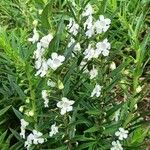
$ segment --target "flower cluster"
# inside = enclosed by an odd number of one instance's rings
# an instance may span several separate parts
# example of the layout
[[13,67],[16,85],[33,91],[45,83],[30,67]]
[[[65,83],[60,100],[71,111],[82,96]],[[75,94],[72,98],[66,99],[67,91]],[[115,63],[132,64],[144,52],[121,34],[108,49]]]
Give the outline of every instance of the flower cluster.
[[[66,47],[71,49],[75,54],[79,52],[83,59],[82,59],[79,67],[84,73],[88,73],[89,78],[94,81],[95,85],[94,89],[91,93],[90,97],[100,97],[102,88],[97,82],[95,82],[98,75],[98,67],[92,64],[92,68],[91,70],[86,66],[88,62],[99,58],[101,55],[105,57],[109,55],[109,51],[111,47],[110,43],[109,43],[107,38],[100,40],[98,38],[94,41],[98,42],[90,42],[86,45],[83,44],[76,40],[77,36],[81,34],[79,31],[82,29],[85,35],[86,39],[96,35],[101,34],[107,31],[111,23],[110,19],[106,18],[102,15],[100,15],[97,21],[93,16],[94,12],[92,6],[88,3],[86,7],[81,15],[81,20],[85,21],[83,24],[83,29],[79,26],[76,19],[70,18],[67,28],[70,40]],[[60,90],[64,88],[63,84],[59,79],[56,83],[51,80],[49,74],[54,72],[58,67],[62,66],[66,58],[62,55],[60,55],[56,52],[52,52],[50,56],[51,57],[47,56],[47,51],[54,35],[50,34],[43,36],[39,41],[39,35],[36,29],[32,32],[34,33],[33,37],[29,38],[28,40],[33,43],[33,44],[37,42],[36,47],[33,58],[35,59],[35,67],[37,71],[35,75],[46,78],[47,84],[47,90],[43,89],[41,92],[41,96],[44,101],[44,107],[49,107],[50,90],[48,88],[57,88]],[[33,130],[27,137],[25,144],[25,148],[29,149],[32,144],[36,144],[35,145],[44,143],[47,139],[43,138],[43,133],[39,132],[40,131]],[[56,105],[58,110],[59,109],[62,116],[68,113],[73,111],[73,104],[76,102],[65,97],[62,97],[60,101],[58,101]],[[55,135],[59,132],[59,125],[57,126],[57,122],[53,120],[54,124],[52,124],[50,128],[49,137],[53,137]],[[116,147],[121,150],[121,144],[117,141],[112,143],[112,150],[115,150]],[[29,124],[27,123],[21,127],[21,134],[25,139],[25,134],[23,130]],[[119,139],[125,138],[125,135],[122,136],[122,132],[119,134],[118,132]],[[73,58],[75,56],[72,54]],[[83,50],[82,52],[82,48],[84,48]]]
[[128,136],[128,131],[121,127],[120,126],[119,131],[118,130],[115,134],[118,138],[120,140],[115,141],[112,142],[112,146],[111,150],[123,150],[123,148],[120,142],[118,141],[121,140],[122,142],[122,140],[127,138]]
[[34,50],[34,54],[33,58],[35,59],[35,67],[37,70],[36,74],[35,74],[36,76],[41,75],[39,76],[43,77],[47,74],[49,66],[52,70],[56,70],[60,65],[61,67],[62,63],[65,59],[65,57],[57,54],[58,53],[53,53],[51,54],[51,58],[47,59],[44,56],[46,50],[49,46],[50,43],[53,38],[53,35],[51,34],[47,34],[49,35],[43,36],[40,40],[39,42],[39,35],[35,28],[33,31],[34,33],[33,37],[28,39],[28,41],[29,41],[33,43],[37,42],[37,47],[35,51]]
[[95,33],[99,34],[103,32],[106,32],[108,29],[110,25],[111,21],[110,19],[106,18],[105,19],[103,15],[100,15],[98,20],[95,22],[93,22],[93,18],[92,13],[93,15],[93,9],[91,5],[89,4],[88,4],[82,14],[83,17],[87,17],[87,19],[84,24],[84,30],[86,30],[86,32],[85,33],[88,38],[92,37]]

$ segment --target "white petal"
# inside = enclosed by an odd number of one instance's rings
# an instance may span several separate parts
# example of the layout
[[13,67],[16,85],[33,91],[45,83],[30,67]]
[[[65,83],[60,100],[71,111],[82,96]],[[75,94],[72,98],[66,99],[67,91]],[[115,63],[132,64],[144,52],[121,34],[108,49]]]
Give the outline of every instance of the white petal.
[[61,101],[57,103],[57,107],[60,108],[64,107],[63,106],[63,103],[65,102]]
[[58,57],[58,54],[54,52],[54,53],[51,54],[52,59],[54,59]]

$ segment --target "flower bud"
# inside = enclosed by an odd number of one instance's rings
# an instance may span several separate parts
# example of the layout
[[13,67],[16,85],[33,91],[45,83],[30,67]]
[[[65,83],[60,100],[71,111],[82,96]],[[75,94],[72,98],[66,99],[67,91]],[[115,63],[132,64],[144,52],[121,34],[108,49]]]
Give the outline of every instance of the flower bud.
[[115,62],[112,62],[110,65],[110,69],[112,70],[116,69],[116,65]]
[[33,110],[32,110],[28,112],[29,116],[34,116],[34,114]]
[[38,23],[37,19],[36,21],[35,19],[32,24],[34,24],[32,25],[36,27]]
[[139,86],[136,88],[136,92],[139,93],[141,92],[142,88],[143,87]]
[[63,83],[59,80],[58,81],[58,87],[60,90],[64,88],[64,87]]
[[24,106],[20,106],[19,109],[20,112],[23,112],[24,108]]

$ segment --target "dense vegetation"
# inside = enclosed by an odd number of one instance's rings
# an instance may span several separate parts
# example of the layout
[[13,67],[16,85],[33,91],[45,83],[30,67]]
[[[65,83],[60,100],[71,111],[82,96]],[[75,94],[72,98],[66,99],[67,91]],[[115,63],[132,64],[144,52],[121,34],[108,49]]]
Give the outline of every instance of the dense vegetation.
[[93,150],[148,150],[150,146],[150,87],[150,0],[1,0],[0,3],[0,103],[0,150],[22,150],[26,148],[30,150]]

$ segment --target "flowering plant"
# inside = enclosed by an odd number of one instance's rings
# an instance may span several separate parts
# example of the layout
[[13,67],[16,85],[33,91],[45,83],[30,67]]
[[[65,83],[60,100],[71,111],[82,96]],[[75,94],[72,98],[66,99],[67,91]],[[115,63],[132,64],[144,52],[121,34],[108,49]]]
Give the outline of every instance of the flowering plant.
[[[11,84],[13,85],[22,101],[16,108],[13,104],[13,111],[19,119],[19,129],[10,129],[11,133],[20,141],[15,145],[22,149],[34,150],[38,149],[69,150],[82,150],[86,149],[91,150],[118,150],[143,148],[143,142],[147,137],[149,129],[143,122],[142,114],[139,113],[137,105],[142,95],[141,92],[143,87],[140,86],[139,78],[141,74],[137,74],[141,61],[138,61],[140,52],[136,54],[137,60],[132,57],[125,57],[122,51],[126,50],[121,37],[122,32],[126,35],[127,28],[120,29],[120,34],[117,28],[117,23],[125,23],[122,19],[122,10],[115,16],[113,8],[109,8],[113,2],[99,1],[81,1],[67,1],[55,3],[51,1],[43,1],[43,4],[36,2],[39,6],[44,6],[43,10],[37,12],[33,9],[32,17],[33,25],[30,32],[25,32],[24,44],[26,42],[24,54],[20,56],[22,49],[19,52],[13,53],[8,52],[7,48],[1,37],[0,42],[8,57],[11,57],[11,61],[12,65],[16,66],[16,74],[18,75],[17,86],[12,79]],[[129,31],[132,41],[135,35],[137,29],[133,29],[129,25]],[[56,12],[51,8],[55,6],[58,12]],[[140,47],[146,48],[142,41]],[[59,12],[57,9],[56,5],[59,5]],[[128,83],[133,80],[133,85]],[[136,67],[134,71],[130,68]],[[131,75],[132,70],[135,77]],[[122,2],[118,2],[120,6]],[[141,134],[140,139],[137,138]],[[133,67],[129,68],[130,64]],[[9,106],[6,111],[10,108]]]

